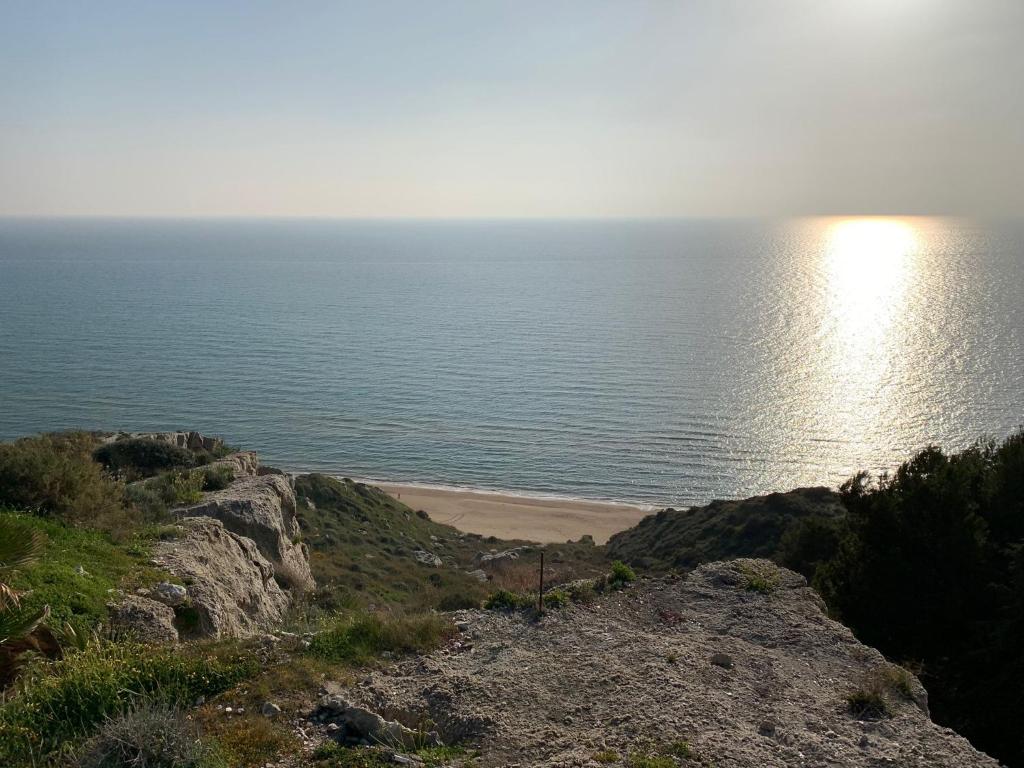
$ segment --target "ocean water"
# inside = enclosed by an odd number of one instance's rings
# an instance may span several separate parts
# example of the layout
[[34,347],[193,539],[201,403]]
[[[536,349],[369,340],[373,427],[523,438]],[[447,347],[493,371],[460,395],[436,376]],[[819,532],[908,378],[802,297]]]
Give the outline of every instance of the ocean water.
[[352,476],[680,506],[809,484],[837,484],[859,469],[887,469],[930,442],[958,448],[983,435],[1003,436],[1024,422],[1024,223],[951,219],[800,219],[783,221],[437,222],[0,220],[0,439],[63,428],[150,430],[193,428],[260,451],[269,464]]

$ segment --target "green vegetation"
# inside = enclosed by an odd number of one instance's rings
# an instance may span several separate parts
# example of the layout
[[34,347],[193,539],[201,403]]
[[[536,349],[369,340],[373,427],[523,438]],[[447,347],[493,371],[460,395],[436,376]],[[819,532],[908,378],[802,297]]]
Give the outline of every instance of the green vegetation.
[[598,763],[607,764],[618,762],[620,758],[619,754],[612,750],[603,750],[593,754],[592,759]]
[[985,441],[953,455],[931,446],[889,474],[874,479],[862,472],[843,485],[841,495],[849,514],[831,555],[810,575],[832,611],[866,643],[877,647],[890,658],[913,660],[920,664],[933,718],[967,736],[977,747],[1011,765],[1024,761],[1024,746],[1019,727],[1024,708],[1020,695],[1024,682],[1020,638],[1024,636],[1024,430],[998,444]]
[[621,587],[636,580],[636,575],[632,568],[621,561],[617,560],[612,563],[611,572],[607,580],[607,584],[613,589]]
[[31,606],[22,604],[22,595],[14,585],[18,572],[35,562],[43,551],[45,539],[42,534],[23,521],[8,517],[0,517],[0,683],[7,679],[15,654],[13,644],[31,634],[49,614],[49,606]]
[[148,565],[148,548],[144,539],[138,538],[127,546],[114,543],[108,535],[101,532],[70,527],[60,522],[0,510],[0,526],[17,525],[39,537],[42,543],[38,560],[10,577],[12,587],[27,593],[22,600],[23,609],[32,612],[49,605],[52,626],[62,627],[68,622],[77,632],[86,634],[106,619],[108,602],[115,587],[129,590],[165,579],[167,575]]
[[779,586],[780,576],[778,570],[769,564],[744,564],[740,569],[745,581],[745,587],[748,591],[752,591],[764,594],[769,594],[775,591]]
[[198,462],[197,457],[189,450],[163,441],[141,438],[131,438],[114,441],[98,448],[93,452],[93,458],[108,470],[131,479],[150,476],[162,471],[177,470],[194,467]]
[[108,718],[130,710],[135,702],[175,705],[190,705],[199,697],[215,694],[256,673],[260,663],[250,654],[212,649],[186,651],[176,648],[157,648],[123,642],[93,644],[82,651],[69,653],[62,659],[38,666],[19,680],[19,693],[0,705],[0,764],[14,766],[26,764],[30,757],[44,757],[90,734],[93,729]]
[[11,443],[0,443],[0,505],[55,517],[71,522],[99,527],[122,526],[124,516],[123,487],[105,474],[102,467],[91,458],[96,439],[85,433],[66,433],[24,438]]
[[455,629],[449,620],[436,614],[423,614],[404,616],[395,616],[376,614],[362,614],[349,616],[339,616],[328,622],[314,637],[308,650],[311,655],[331,661],[365,665],[385,652],[394,653],[426,652],[435,648],[454,635]]
[[490,595],[483,604],[483,607],[488,610],[517,610],[523,608],[529,608],[535,606],[535,601],[530,596],[520,594],[504,589],[500,589]]
[[842,517],[844,513],[839,497],[827,488],[805,488],[737,501],[715,501],[703,507],[681,510],[667,509],[645,518],[635,527],[614,535],[607,544],[608,556],[619,559],[643,570],[689,570],[702,563],[743,557],[773,559],[781,563],[782,549],[791,529],[805,518],[828,520]]

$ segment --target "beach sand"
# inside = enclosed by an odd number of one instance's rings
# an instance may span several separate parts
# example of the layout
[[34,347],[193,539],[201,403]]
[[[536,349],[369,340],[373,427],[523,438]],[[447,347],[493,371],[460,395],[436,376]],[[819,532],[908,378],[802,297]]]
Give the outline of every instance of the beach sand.
[[434,521],[452,526],[462,531],[508,539],[521,539],[544,543],[576,540],[587,533],[599,544],[605,543],[612,534],[633,526],[642,518],[653,513],[652,509],[626,504],[509,495],[496,493],[428,488],[406,485],[372,482],[414,510],[425,510]]

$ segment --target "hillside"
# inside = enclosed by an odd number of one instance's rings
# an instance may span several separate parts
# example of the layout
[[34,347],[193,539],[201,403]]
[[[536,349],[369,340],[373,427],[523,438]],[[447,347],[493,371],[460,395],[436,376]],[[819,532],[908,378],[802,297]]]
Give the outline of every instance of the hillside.
[[607,545],[608,555],[644,569],[667,570],[671,569],[688,570],[702,563],[738,557],[777,559],[785,536],[800,522],[809,518],[834,519],[845,514],[838,495],[825,487],[812,487],[738,500],[716,500],[705,506],[681,510],[667,509],[645,518],[635,527],[612,536]]

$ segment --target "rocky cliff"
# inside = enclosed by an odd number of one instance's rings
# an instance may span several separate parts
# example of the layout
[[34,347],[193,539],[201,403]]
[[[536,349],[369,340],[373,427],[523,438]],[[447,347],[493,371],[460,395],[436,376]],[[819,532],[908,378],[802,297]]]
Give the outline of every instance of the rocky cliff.
[[[306,546],[300,540],[295,495],[287,475],[263,472],[256,454],[248,451],[229,454],[208,465],[230,469],[231,483],[222,490],[204,494],[200,502],[172,510],[177,520],[174,531],[155,547],[152,563],[172,575],[173,580],[139,591],[112,607],[111,625],[150,641],[161,642],[208,638],[244,637],[262,633],[278,625],[294,597],[315,587]],[[193,432],[121,434],[108,439],[152,439],[192,450],[214,451],[222,447],[222,441]]]

